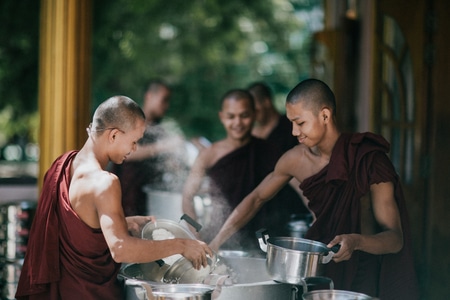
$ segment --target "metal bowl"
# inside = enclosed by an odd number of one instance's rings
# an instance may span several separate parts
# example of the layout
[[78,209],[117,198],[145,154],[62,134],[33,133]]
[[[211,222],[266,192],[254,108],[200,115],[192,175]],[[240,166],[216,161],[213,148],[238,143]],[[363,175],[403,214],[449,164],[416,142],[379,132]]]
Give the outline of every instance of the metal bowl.
[[215,269],[217,260],[216,255],[213,258],[207,257],[208,263],[207,267],[202,267],[198,270],[194,268],[191,262],[183,257],[177,260],[167,271],[164,275],[163,282],[168,283],[183,283],[188,284],[195,283],[199,283],[203,282],[208,275]]
[[[171,283],[201,283],[213,269],[217,262],[217,256],[215,255],[212,257],[208,257],[208,265],[198,270],[195,269],[190,261],[181,256],[174,261],[172,259],[164,258],[156,262],[152,262],[141,264],[141,269],[148,279],[158,282]],[[165,219],[160,219],[155,222],[152,222],[145,225],[142,231],[142,238],[152,240],[154,239],[153,234],[157,229],[164,229],[171,233],[175,238],[196,239],[193,233],[188,228],[177,222]]]
[[153,232],[157,229],[161,228],[166,230],[173,234],[175,238],[197,239],[196,238],[193,233],[185,226],[180,223],[176,222],[172,220],[164,219],[158,219],[157,221],[148,223],[143,227],[142,232],[142,238],[144,239],[153,240]]
[[157,284],[140,280],[130,279],[125,280],[126,299],[153,300],[210,300],[215,287],[201,284],[192,284],[188,285],[178,284]]
[[175,284],[171,284],[167,285],[151,285],[152,293],[155,300],[163,299],[166,300],[172,299],[175,300],[210,300],[215,287],[206,285],[196,284],[189,285]]
[[307,292],[302,295],[303,300],[373,300],[378,299],[372,297],[365,294],[349,291],[341,290],[317,290],[313,291]]

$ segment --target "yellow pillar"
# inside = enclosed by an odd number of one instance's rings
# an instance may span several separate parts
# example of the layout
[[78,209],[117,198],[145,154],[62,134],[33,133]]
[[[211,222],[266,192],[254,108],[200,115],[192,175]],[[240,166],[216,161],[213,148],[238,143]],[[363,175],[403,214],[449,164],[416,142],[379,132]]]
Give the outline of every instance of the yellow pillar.
[[85,129],[89,123],[90,118],[91,88],[91,41],[92,19],[92,7],[91,0],[41,0],[40,46],[39,91],[40,135],[39,187],[40,187],[45,173],[55,158],[69,150],[81,148],[86,138],[86,133]]

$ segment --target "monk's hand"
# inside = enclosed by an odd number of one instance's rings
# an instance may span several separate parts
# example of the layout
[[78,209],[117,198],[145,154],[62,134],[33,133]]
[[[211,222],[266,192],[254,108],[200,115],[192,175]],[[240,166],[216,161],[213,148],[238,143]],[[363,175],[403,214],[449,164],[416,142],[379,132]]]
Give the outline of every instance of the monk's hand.
[[361,235],[355,234],[347,234],[343,235],[338,235],[327,245],[328,249],[338,244],[340,244],[340,248],[338,252],[333,255],[333,261],[338,262],[349,260],[351,258],[353,251],[357,250],[358,249],[359,241],[359,236]]
[[207,244],[199,240],[183,239],[184,246],[184,250],[181,254],[187,259],[191,262],[195,269],[199,270],[202,266],[205,267],[208,265],[207,256],[213,257],[213,251],[209,248]]

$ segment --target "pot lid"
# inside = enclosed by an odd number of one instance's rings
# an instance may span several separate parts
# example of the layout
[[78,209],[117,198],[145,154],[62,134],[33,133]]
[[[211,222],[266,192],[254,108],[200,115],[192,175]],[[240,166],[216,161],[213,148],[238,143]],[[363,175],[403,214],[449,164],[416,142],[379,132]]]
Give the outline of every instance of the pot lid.
[[177,238],[196,239],[194,235],[187,227],[180,223],[172,220],[166,219],[159,219],[154,222],[150,222],[146,224],[143,228],[142,233],[142,238],[152,240],[159,240]]

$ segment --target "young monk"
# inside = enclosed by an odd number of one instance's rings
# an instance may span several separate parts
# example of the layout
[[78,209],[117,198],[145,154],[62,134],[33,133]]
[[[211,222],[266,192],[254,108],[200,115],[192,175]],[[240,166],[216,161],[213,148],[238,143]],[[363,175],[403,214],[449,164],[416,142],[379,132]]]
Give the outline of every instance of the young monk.
[[325,276],[330,277],[335,282],[335,288],[360,292],[383,299],[418,299],[412,256],[408,219],[399,178],[391,162],[386,154],[390,148],[388,142],[380,136],[370,133],[345,134],[340,132],[335,124],[336,105],[334,95],[327,85],[319,80],[309,79],[300,83],[288,94],[286,102],[287,115],[292,124],[292,134],[297,137],[300,144],[284,154],[278,162],[274,170],[240,204],[232,213],[216,237],[209,245],[215,250],[237,230],[247,223],[263,205],[275,195],[277,191],[294,177],[301,183],[300,187],[309,202],[309,208],[315,215],[316,220],[306,234],[306,238],[322,242],[331,247],[339,243],[342,247],[335,255],[332,262],[326,266]]
[[[252,96],[248,91],[235,89],[228,92],[223,96],[219,116],[226,132],[226,137],[200,152],[186,181],[183,193],[183,212],[194,218],[197,218],[193,204],[193,198],[201,188],[203,180],[207,177],[209,184],[205,189],[210,195],[213,205],[211,220],[199,233],[203,240],[209,241],[215,236],[228,215],[251,190],[257,186],[265,176],[271,172],[282,153],[279,148],[264,140],[252,136],[251,132],[255,118],[255,110]],[[289,213],[295,213],[296,207],[291,207],[284,210],[279,210],[280,214],[272,214],[271,218],[267,218],[267,212],[263,210],[244,228],[225,244],[224,248],[229,249],[252,250],[259,249],[258,243],[254,236],[255,231],[263,226],[270,229],[275,233],[289,220]],[[297,197],[297,207],[303,207],[301,200],[293,189],[287,187],[279,193],[278,197],[287,197],[287,194]],[[280,206],[281,202],[276,201]]]
[[[191,261],[196,269],[207,265],[206,254],[213,255],[205,243],[189,239],[177,239],[157,241],[139,239],[140,230],[152,217],[125,217],[121,204],[121,192],[119,180],[116,175],[105,171],[108,162],[121,163],[133,152],[145,129],[145,118],[143,112],[133,100],[123,96],[116,96],[105,101],[95,111],[92,122],[87,130],[88,138],[81,150],[65,153],[55,161],[46,174],[42,191],[31,230],[16,295],[17,299],[123,299],[123,292],[117,278],[121,263],[138,263],[154,261],[175,254],[181,254]],[[129,235],[132,231],[135,236]]]
[[280,147],[283,153],[299,143],[296,138],[290,134],[290,129],[291,125],[290,122],[285,115],[278,112],[274,105],[274,101],[272,92],[269,86],[263,82],[254,82],[247,88],[254,98],[256,112],[255,125],[252,130],[252,135],[270,141]]

